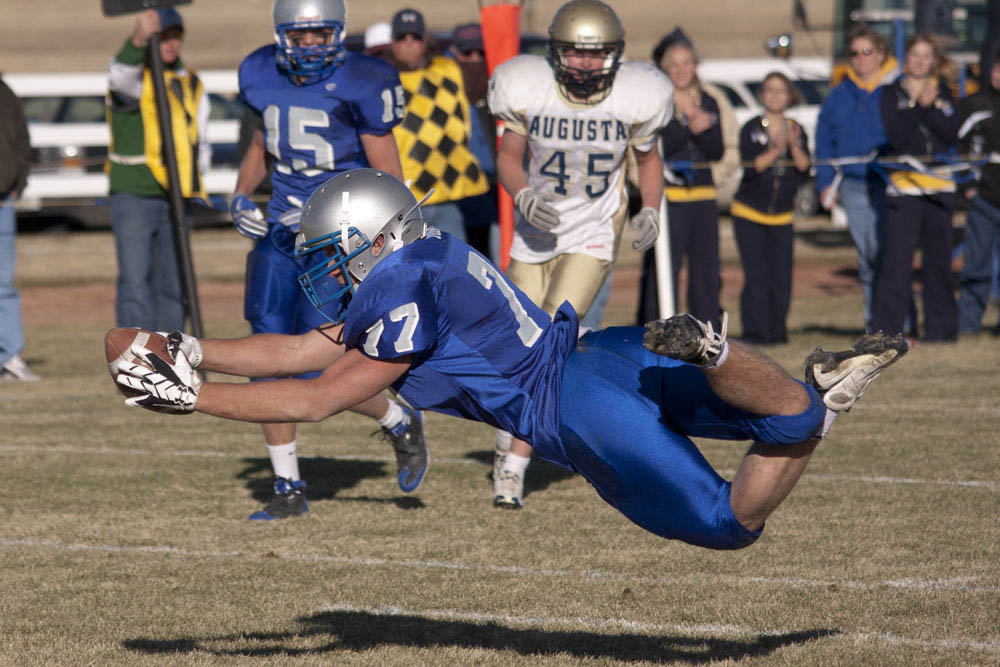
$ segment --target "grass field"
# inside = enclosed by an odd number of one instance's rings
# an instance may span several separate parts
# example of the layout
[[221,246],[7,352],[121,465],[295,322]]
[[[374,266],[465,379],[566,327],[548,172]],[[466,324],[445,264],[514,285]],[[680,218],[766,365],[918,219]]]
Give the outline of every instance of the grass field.
[[[433,460],[427,480],[415,495],[403,498],[394,485],[392,454],[360,417],[340,416],[299,431],[312,512],[303,518],[262,525],[245,520],[267,493],[269,466],[257,427],[198,415],[170,418],[124,407],[104,370],[102,333],[113,324],[114,255],[108,233],[21,236],[18,267],[29,344],[24,355],[45,380],[37,384],[0,383],[0,450],[7,469],[0,496],[5,518],[0,534],[0,664],[101,665],[111,664],[564,665],[572,664],[935,665],[1000,665],[1000,340],[986,335],[950,346],[921,344],[880,380],[819,448],[806,475],[754,547],[720,554],[652,537],[607,507],[581,478],[538,462],[529,471],[526,507],[518,513],[492,509],[488,476],[493,433],[483,426],[431,415],[427,427]],[[860,294],[849,278],[852,250],[801,245],[789,344],[768,350],[795,375],[811,346],[847,347],[859,333]],[[217,336],[241,335],[242,268],[247,243],[228,230],[203,230],[194,239],[207,333]],[[626,255],[606,321],[624,323],[633,315],[635,257]],[[731,476],[745,448],[744,443],[698,442],[714,466]],[[726,241],[725,306],[736,311],[734,253]]]

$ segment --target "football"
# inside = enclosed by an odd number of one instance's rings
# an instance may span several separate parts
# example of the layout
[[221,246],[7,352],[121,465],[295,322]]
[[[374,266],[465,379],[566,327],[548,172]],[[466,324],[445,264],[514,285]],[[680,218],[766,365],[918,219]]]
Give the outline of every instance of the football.
[[161,334],[138,328],[115,328],[108,331],[105,336],[105,353],[109,371],[116,386],[121,393],[129,398],[140,394],[138,392],[123,386],[116,381],[118,366],[121,361],[141,364],[147,366],[144,361],[134,355],[130,349],[133,344],[137,343],[165,361],[172,363],[167,347],[167,338]]

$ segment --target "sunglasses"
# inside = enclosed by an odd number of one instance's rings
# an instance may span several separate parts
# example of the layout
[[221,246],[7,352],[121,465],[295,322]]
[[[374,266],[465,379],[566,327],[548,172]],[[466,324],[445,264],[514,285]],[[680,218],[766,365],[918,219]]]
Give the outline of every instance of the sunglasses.
[[857,57],[861,55],[865,55],[866,56],[871,55],[876,51],[869,47],[865,47],[859,51],[853,50],[849,52],[850,57]]
[[415,33],[403,33],[393,37],[394,41],[405,41],[409,37],[417,41],[423,41],[424,37],[423,35]]

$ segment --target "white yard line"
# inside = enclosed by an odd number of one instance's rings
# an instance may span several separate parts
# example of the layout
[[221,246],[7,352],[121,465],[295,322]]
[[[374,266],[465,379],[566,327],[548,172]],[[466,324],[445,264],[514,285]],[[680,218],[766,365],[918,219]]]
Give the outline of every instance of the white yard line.
[[[663,634],[670,633],[689,636],[778,637],[803,632],[795,629],[762,629],[736,625],[702,624],[668,624],[652,623],[615,618],[559,617],[502,615],[442,609],[412,611],[393,606],[367,607],[344,604],[331,604],[320,608],[319,612],[338,612],[363,613],[378,616],[401,616],[425,618],[436,620],[482,623],[493,623],[526,627],[561,628],[578,628],[601,631],[610,630]],[[835,631],[823,639],[851,638],[900,645],[934,648],[972,649],[992,653],[1000,652],[1000,643],[950,638],[923,639],[903,637],[889,633],[852,631],[842,632]]]
[[[976,585],[982,577],[961,577],[938,580],[891,580],[867,582],[846,580],[840,581],[796,578],[748,577],[724,575],[690,575],[671,577],[650,577],[603,571],[546,569],[509,565],[473,564],[448,561],[409,559],[404,560],[375,557],[341,556],[322,554],[291,554],[268,551],[266,558],[276,557],[287,561],[359,567],[379,567],[442,570],[551,578],[584,579],[621,583],[651,585],[704,584],[706,580],[732,585],[766,585],[793,589],[838,587],[844,589],[866,591],[887,589],[925,592],[929,590],[955,591],[984,594],[1000,594],[1000,585]],[[264,554],[242,551],[195,550],[165,545],[132,546],[68,543],[55,541],[7,539],[0,538],[0,548],[48,549],[63,552],[96,552],[130,554],[161,554],[195,558],[225,558],[254,559],[265,558]]]
[[[258,455],[254,452],[240,453],[231,453],[208,450],[180,450],[97,447],[89,447],[66,445],[0,445],[0,452],[43,454],[57,453],[87,455],[97,454],[179,457],[233,458],[241,459]],[[974,480],[951,480],[864,475],[830,474],[815,474],[805,473],[801,479],[822,482],[852,482],[870,484],[895,484],[940,486],[983,489],[993,491],[1000,491],[1000,482],[994,482]],[[396,460],[390,456],[380,456],[335,454],[321,457],[328,460],[363,461],[379,462]],[[434,457],[434,464],[457,464],[483,466],[489,465],[473,459],[452,457]],[[731,477],[735,470],[718,470],[720,474]],[[319,457],[301,456],[306,460]]]

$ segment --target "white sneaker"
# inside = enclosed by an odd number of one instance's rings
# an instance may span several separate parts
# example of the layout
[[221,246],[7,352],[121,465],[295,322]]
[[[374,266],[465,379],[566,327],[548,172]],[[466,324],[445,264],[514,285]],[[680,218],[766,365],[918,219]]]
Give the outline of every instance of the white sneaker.
[[5,379],[25,381],[38,381],[42,378],[31,371],[20,355],[15,355],[1,365],[0,370],[0,379]]
[[826,406],[833,411],[848,411],[878,375],[907,352],[909,344],[900,336],[889,336],[881,332],[865,333],[852,348],[838,352],[827,352],[818,347],[806,357],[805,380],[820,393]]
[[494,477],[494,507],[509,509],[520,509],[523,505],[522,501],[523,493],[523,476],[510,471],[502,471]]

